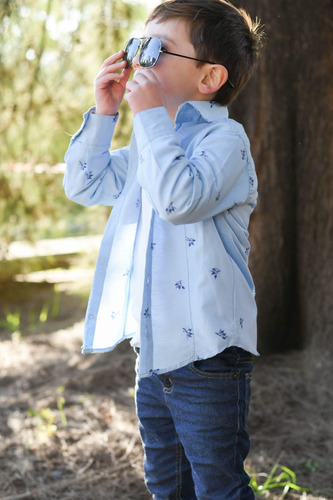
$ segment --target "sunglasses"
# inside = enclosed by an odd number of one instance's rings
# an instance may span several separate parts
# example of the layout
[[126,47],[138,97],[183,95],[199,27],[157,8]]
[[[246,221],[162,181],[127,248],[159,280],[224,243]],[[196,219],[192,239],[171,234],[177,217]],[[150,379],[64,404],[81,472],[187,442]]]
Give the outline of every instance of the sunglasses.
[[[124,61],[126,61],[127,65],[126,67],[132,66],[134,59],[140,50],[139,59],[139,65],[143,68],[151,68],[156,65],[161,54],[162,53],[197,61],[210,64],[220,64],[214,62],[170,52],[164,48],[162,42],[158,38],[152,37],[147,37],[143,38],[131,38],[128,42],[124,50]],[[227,82],[231,88],[235,88],[232,83],[228,78]]]

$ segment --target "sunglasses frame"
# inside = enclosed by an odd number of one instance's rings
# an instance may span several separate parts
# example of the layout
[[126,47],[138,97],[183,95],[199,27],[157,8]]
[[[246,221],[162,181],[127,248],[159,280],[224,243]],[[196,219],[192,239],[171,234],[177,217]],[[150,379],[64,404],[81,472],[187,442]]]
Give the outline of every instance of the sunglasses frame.
[[[159,59],[161,53],[175,56],[187,59],[209,64],[221,64],[214,62],[210,61],[192,57],[168,51],[163,47],[162,41],[155,37],[144,37],[138,38],[134,37],[129,39],[124,50],[125,54],[123,59],[127,62],[127,67],[131,66],[134,58],[140,50],[139,61],[139,65],[144,68],[150,68],[154,67],[157,63]],[[151,39],[158,40],[160,46],[159,49],[158,54],[154,63],[148,66],[142,66],[140,62],[141,55],[143,54],[142,50],[146,47]],[[136,51],[132,59],[130,60],[127,59],[127,51],[130,45],[135,39],[140,42]],[[228,77],[227,82],[231,88],[234,88],[234,84],[233,84]]]

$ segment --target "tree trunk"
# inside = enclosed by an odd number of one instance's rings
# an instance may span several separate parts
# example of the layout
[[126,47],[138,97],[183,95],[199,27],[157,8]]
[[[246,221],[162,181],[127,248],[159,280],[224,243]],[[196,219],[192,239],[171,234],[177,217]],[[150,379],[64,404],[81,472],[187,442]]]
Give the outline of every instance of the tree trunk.
[[243,123],[250,137],[259,178],[259,203],[251,222],[252,241],[251,266],[256,285],[258,309],[259,347],[262,353],[307,346],[315,361],[315,366],[331,374],[333,319],[333,261],[332,257],[333,229],[333,173],[332,169],[333,149],[333,22],[333,5],[331,0],[321,0],[317,2],[300,0],[279,0],[273,3],[266,0],[236,0],[235,4],[246,8],[253,17],[258,16],[266,26],[267,43],[256,74],[231,107],[231,116]]

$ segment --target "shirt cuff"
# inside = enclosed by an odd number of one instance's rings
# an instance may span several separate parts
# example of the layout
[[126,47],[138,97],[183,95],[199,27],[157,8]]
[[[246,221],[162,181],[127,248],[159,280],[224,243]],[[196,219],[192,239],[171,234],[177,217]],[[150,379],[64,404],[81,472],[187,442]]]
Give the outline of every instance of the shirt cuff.
[[83,116],[84,121],[79,131],[72,137],[72,142],[80,137],[80,141],[91,145],[105,147],[109,148],[116,124],[118,120],[119,114],[113,116],[105,115],[99,115],[95,114],[95,108],[93,107],[88,110]]

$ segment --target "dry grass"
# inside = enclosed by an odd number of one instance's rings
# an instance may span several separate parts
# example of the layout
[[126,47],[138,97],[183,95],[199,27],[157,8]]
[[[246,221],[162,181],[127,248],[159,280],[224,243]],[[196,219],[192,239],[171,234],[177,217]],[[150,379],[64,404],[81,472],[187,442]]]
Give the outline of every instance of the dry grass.
[[[76,323],[64,322],[62,318],[40,327],[36,332],[21,338],[2,334],[0,357],[0,500],[34,499],[45,500],[146,500],[150,498],[144,486],[142,466],[142,450],[136,423],[133,395],[135,354],[126,342],[118,347],[114,352],[101,355],[81,356],[80,349],[83,326],[80,301],[69,302],[67,296],[65,310],[77,319]],[[325,380],[318,382],[308,377],[309,367],[304,361],[309,358],[302,351],[284,355],[260,358],[256,361],[249,427],[252,438],[252,449],[246,465],[248,470],[254,474],[269,472],[274,464],[279,462],[296,472],[298,484],[318,491],[312,494],[288,493],[285,499],[333,499],[333,400],[332,387],[325,387]],[[276,499],[281,498],[282,490],[273,490],[267,498]],[[65,399],[63,406],[59,405],[62,395]],[[60,418],[65,416],[68,424]],[[64,387],[63,394],[58,387]],[[71,304],[78,308],[71,309]]]
[[297,484],[318,492],[316,497],[308,495],[301,498],[333,498],[333,387],[325,387],[325,379],[320,382],[311,376],[311,366],[306,362],[309,357],[306,352],[293,352],[282,355],[274,355],[257,360],[255,368],[254,379],[252,390],[253,394],[249,428],[252,439],[252,448],[249,458],[250,470],[269,472],[274,463],[281,463],[293,470],[297,475]]
[[[31,336],[18,342],[2,341],[1,360],[1,404],[0,427],[2,437],[0,463],[0,498],[77,499],[131,499],[136,500],[149,498],[143,485],[141,444],[137,430],[133,399],[133,354],[127,346],[120,347],[118,355],[104,355],[83,357],[79,354],[82,330],[82,322],[67,330],[59,331],[52,334]],[[63,410],[68,424],[63,426],[57,402],[62,395],[65,399]],[[58,390],[62,385],[65,389],[63,393]]]

